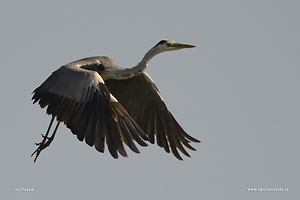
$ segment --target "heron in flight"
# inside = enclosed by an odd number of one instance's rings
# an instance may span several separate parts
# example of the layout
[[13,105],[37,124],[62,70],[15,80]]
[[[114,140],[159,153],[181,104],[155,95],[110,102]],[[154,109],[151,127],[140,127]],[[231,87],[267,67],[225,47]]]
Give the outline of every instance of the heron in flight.
[[[49,146],[54,138],[60,123],[63,122],[77,137],[80,141],[84,140],[90,146],[95,146],[95,149],[103,153],[106,145],[113,158],[118,158],[118,154],[127,157],[127,154],[124,148],[123,142],[135,153],[140,153],[133,140],[141,146],[147,146],[146,140],[153,144],[156,140],[157,145],[163,148],[168,153],[172,152],[177,159],[183,160],[177,150],[178,148],[185,156],[190,157],[184,146],[193,151],[197,150],[191,146],[189,142],[201,142],[187,134],[175,119],[171,113],[167,108],[158,89],[148,74],[144,71],[153,57],[163,52],[196,47],[192,45],[176,43],[168,40],[162,40],[147,52],[141,61],[135,66],[131,68],[123,68],[115,64],[113,60],[108,57],[102,56],[85,58],[62,66],[51,74],[39,87],[34,90],[32,99],[36,104],[37,101],[41,108],[47,107],[47,114],[53,115],[46,133],[40,143],[35,143],[38,147],[31,156],[35,155],[34,163],[43,149]],[[47,136],[56,117],[57,124],[51,136]]]

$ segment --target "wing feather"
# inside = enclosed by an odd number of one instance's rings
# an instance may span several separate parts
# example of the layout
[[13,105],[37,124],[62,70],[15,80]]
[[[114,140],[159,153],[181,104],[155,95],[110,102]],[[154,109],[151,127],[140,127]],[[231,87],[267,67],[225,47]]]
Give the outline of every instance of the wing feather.
[[155,143],[155,129],[154,131],[155,127],[155,116],[153,112],[149,113],[149,125],[147,130],[146,131],[148,134],[149,142],[153,144]]
[[125,123],[123,122],[122,122],[117,125],[119,125],[119,129],[121,130],[123,140],[126,145],[133,151],[137,153],[139,153],[139,151],[133,142],[131,138],[131,134],[130,134],[128,129]]
[[167,108],[162,98],[160,93],[150,77],[147,73],[144,72],[133,78],[125,80],[106,80],[105,82],[110,91],[118,100],[121,103],[131,116],[146,133],[151,143],[157,142],[158,146],[163,147],[166,152],[170,153],[170,148],[175,157],[182,161],[182,159],[177,150],[178,148],[185,156],[190,157],[189,153],[184,149],[183,145],[191,150],[196,150],[188,143],[193,142],[201,142],[188,134],[187,134],[175,119],[174,117]]
[[132,141],[135,140],[142,146],[148,145],[144,142],[148,140],[147,136],[144,132],[131,117],[118,101],[111,95],[102,78],[97,72],[85,69],[80,67],[87,64],[94,65],[101,63],[96,57],[88,59],[85,59],[65,65],[52,73],[41,86],[34,90],[32,99],[35,104],[37,101],[42,108],[47,106],[47,113],[57,117],[57,120],[65,123],[66,125],[77,137],[81,141],[85,140],[89,146],[94,146],[100,152],[104,152],[106,142],[109,152],[114,158],[118,158],[118,152],[123,156],[128,156],[123,145],[123,141],[127,144],[129,144],[131,149],[135,152],[140,152]]
[[155,113],[156,117],[155,122],[156,120],[156,131],[157,139],[157,143],[159,146],[164,148],[167,153],[170,153],[168,141],[167,143],[167,133],[164,126],[164,121],[163,121],[161,113],[159,112],[157,108]]

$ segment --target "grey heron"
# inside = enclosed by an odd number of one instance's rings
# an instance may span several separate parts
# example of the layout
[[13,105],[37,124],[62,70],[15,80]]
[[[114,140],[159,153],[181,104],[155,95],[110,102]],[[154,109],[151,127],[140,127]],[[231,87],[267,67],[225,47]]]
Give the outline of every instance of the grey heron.
[[[34,163],[43,149],[49,146],[53,140],[59,126],[60,122],[64,123],[80,141],[84,140],[90,146],[95,146],[95,149],[103,153],[106,145],[113,158],[118,158],[118,154],[127,157],[127,154],[124,148],[123,142],[134,152],[139,153],[138,149],[133,141],[135,141],[141,146],[147,146],[146,140],[153,144],[156,140],[157,145],[163,148],[168,153],[172,152],[177,159],[183,160],[177,150],[178,148],[185,156],[190,157],[189,153],[185,150],[184,146],[191,150],[197,150],[191,146],[189,142],[201,142],[187,134],[175,119],[171,113],[167,108],[158,89],[148,74],[144,71],[148,65],[149,61],[158,54],[163,52],[196,47],[192,45],[176,43],[169,40],[162,40],[147,52],[141,61],[135,66],[131,68],[123,68],[115,64],[113,60],[108,57],[102,56],[85,58],[62,66],[51,74],[39,87],[34,90],[32,99],[35,104],[37,101],[41,108],[47,107],[46,114],[53,115],[46,133],[40,143],[35,143],[38,147],[31,156],[35,155]],[[56,117],[57,124],[51,136],[47,136]]]

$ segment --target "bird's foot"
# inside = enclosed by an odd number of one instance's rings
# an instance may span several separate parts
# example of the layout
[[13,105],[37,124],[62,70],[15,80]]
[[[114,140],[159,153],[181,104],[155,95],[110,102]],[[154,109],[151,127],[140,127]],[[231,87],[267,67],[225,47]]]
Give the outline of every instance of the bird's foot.
[[50,145],[50,144],[53,140],[54,136],[52,135],[51,137],[47,137],[47,134],[46,136],[42,134],[41,134],[43,138],[43,140],[39,143],[35,143],[36,147],[37,145],[38,147],[31,155],[32,157],[35,153],[36,155],[36,156],[34,160],[35,163],[37,159],[42,150],[43,150]]

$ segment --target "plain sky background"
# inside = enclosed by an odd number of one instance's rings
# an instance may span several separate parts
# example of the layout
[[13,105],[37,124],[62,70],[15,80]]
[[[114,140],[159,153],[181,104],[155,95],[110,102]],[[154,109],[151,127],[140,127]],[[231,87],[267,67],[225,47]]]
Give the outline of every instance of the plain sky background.
[[[1,157],[0,188],[1,199],[100,199],[149,200],[250,199],[262,200],[299,199],[300,174],[299,149],[300,111],[300,26],[300,1],[279,0],[223,1],[203,1],[199,0],[171,1],[158,0],[144,1],[62,1],[4,1],[0,3],[1,34],[0,43],[1,71],[0,76],[1,101],[0,152]],[[186,158],[181,162],[154,144],[146,148],[139,147],[141,154],[134,154],[127,148],[129,158],[113,159],[107,151],[103,155],[79,140],[64,126],[60,127],[54,141],[49,148],[43,151],[35,164],[30,156],[35,149],[34,143],[42,140],[40,133],[45,133],[51,117],[44,114],[46,110],[32,104],[31,92],[43,82],[51,73],[62,65],[81,58],[99,55],[109,56],[121,67],[131,67],[138,63],[146,52],[161,39],[169,39],[198,46],[196,48],[164,53],[154,58],[146,70],[158,87],[168,107],[187,132],[203,142],[193,145],[198,151],[191,152],[192,158]],[[288,188],[288,192],[247,192],[247,188]],[[19,188],[33,189],[33,192],[15,192]]]

